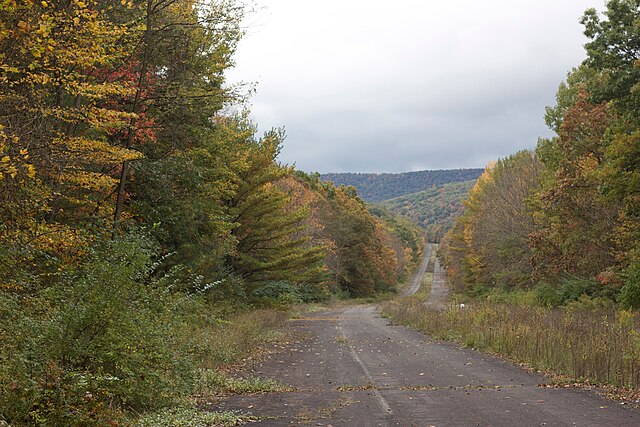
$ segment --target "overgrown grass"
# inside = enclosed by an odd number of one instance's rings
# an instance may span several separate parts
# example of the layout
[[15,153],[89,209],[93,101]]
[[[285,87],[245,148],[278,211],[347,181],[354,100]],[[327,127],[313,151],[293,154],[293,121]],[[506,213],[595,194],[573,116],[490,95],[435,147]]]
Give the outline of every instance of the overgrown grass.
[[433,281],[433,272],[426,272],[422,278],[420,287],[416,293],[409,297],[417,301],[425,302],[428,298],[431,292]]
[[485,302],[474,302],[470,308],[439,311],[428,308],[415,300],[404,299],[386,303],[382,307],[383,313],[394,321],[425,332],[437,339],[452,340],[477,349],[498,354],[517,362],[525,363],[535,369],[570,377],[576,381],[588,381],[593,384],[640,389],[640,316],[626,310],[588,310],[565,308],[546,308],[538,306]]
[[287,319],[287,313],[282,311],[261,309],[245,312],[224,320],[213,318],[203,313],[193,323],[192,336],[198,344],[198,358],[202,369],[226,369],[234,365],[238,365],[247,359],[253,358],[264,344],[275,341],[283,336],[282,327]]
[[246,394],[286,391],[290,389],[272,379],[235,377],[228,370],[239,368],[246,362],[258,357],[267,343],[274,342],[286,336],[282,329],[287,317],[285,312],[273,310],[256,310],[238,314],[226,320],[222,320],[200,313],[191,321],[193,340],[199,344],[197,354],[200,366],[195,375],[195,383],[189,401],[172,408],[166,408],[159,412],[147,414],[136,421],[135,427],[183,427],[234,426],[256,421],[256,418],[233,412],[215,413],[198,409],[199,405],[211,398],[226,394]]
[[147,414],[137,419],[133,425],[135,427],[223,427],[240,425],[258,420],[255,417],[244,415],[234,412],[212,412],[191,408],[181,408],[166,409],[153,413]]
[[274,392],[292,391],[292,388],[281,384],[275,380],[270,378],[262,378],[256,377],[244,378],[231,376],[219,371],[208,369],[204,369],[200,371],[196,384],[195,394],[199,397],[208,397],[226,394],[252,394]]

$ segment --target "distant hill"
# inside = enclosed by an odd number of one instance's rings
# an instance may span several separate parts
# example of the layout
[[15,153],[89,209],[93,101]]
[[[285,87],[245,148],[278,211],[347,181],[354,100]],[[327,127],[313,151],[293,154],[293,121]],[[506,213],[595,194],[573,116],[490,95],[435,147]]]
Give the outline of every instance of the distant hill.
[[466,181],[475,180],[481,175],[484,169],[453,169],[451,170],[435,170],[401,173],[396,174],[386,173],[377,174],[357,173],[332,173],[319,175],[323,181],[331,181],[337,186],[341,185],[354,186],[362,199],[368,202],[377,202],[411,194],[446,184]]
[[467,181],[445,184],[422,191],[381,202],[380,204],[393,213],[407,217],[427,231],[428,241],[438,242],[452,225],[455,218],[461,214],[463,210],[462,202],[475,183],[476,179]]

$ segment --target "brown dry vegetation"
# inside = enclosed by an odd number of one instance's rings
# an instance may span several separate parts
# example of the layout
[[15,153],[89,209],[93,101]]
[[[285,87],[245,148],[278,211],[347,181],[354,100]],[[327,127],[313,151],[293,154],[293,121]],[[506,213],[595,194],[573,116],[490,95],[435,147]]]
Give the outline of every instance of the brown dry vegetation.
[[453,340],[482,351],[495,353],[517,362],[526,364],[534,369],[570,377],[576,381],[587,381],[592,384],[607,385],[618,387],[640,388],[640,315],[624,310],[591,311],[563,309],[551,309],[533,306],[521,306],[485,302],[474,304],[472,308],[462,310],[455,308],[443,311],[432,310],[413,299],[388,302],[383,307],[383,313],[394,321],[425,332],[437,339]]

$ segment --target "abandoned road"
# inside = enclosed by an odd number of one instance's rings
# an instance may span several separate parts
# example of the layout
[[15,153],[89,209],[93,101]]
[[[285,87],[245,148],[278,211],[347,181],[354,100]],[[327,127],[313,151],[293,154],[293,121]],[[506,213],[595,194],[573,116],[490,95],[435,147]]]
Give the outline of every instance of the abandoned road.
[[423,334],[401,326],[394,326],[379,316],[375,305],[360,305],[337,310],[319,312],[290,322],[300,339],[288,343],[253,369],[252,375],[273,378],[296,389],[290,392],[231,396],[219,401],[216,409],[238,410],[261,418],[255,425],[266,426],[302,425],[323,426],[625,426],[640,426],[640,412],[604,398],[589,390],[544,387],[545,377],[524,370],[505,361],[448,343],[434,341]]

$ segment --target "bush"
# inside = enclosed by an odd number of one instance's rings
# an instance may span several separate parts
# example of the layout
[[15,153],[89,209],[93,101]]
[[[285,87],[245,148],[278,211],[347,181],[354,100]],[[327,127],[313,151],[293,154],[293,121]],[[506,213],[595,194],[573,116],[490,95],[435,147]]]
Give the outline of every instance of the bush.
[[88,262],[80,268],[60,274],[55,285],[30,297],[2,293],[0,300],[0,411],[0,415],[12,425],[106,425],[120,416],[122,410],[132,408],[138,410],[162,406],[191,391],[194,370],[183,311],[190,302],[177,295],[171,295],[151,279],[153,244],[138,236],[129,236],[119,240],[102,243],[94,248]]
[[252,296],[260,300],[277,304],[286,305],[302,303],[303,301],[297,286],[285,281],[271,281],[273,282],[268,282],[252,292]]
[[507,303],[520,306],[531,306],[536,305],[538,301],[537,294],[532,291],[517,289],[505,289],[495,288],[486,294],[486,300],[495,303]]
[[320,285],[304,284],[294,284],[284,281],[272,281],[266,283],[252,292],[252,296],[260,302],[270,305],[282,305],[286,306],[294,304],[328,301],[330,294],[326,287]]
[[584,279],[576,277],[567,277],[559,283],[554,285],[548,284],[540,285],[535,289],[539,303],[544,306],[549,307],[555,307],[565,305],[572,301],[577,301],[584,295],[593,298],[599,298],[614,299],[616,290],[612,287],[593,280]]
[[633,264],[624,271],[622,275],[624,281],[624,285],[621,289],[618,300],[624,308],[640,308],[640,263]]
[[153,413],[147,414],[138,419],[134,424],[135,427],[209,427],[214,426],[227,427],[236,426],[257,421],[256,417],[239,414],[235,412],[226,412],[220,413],[186,407],[178,407],[176,408],[166,409]]

